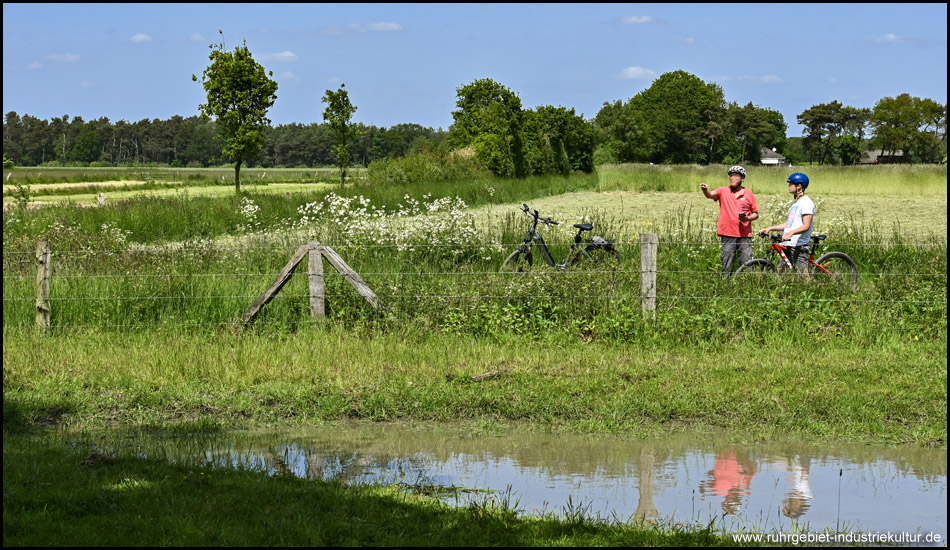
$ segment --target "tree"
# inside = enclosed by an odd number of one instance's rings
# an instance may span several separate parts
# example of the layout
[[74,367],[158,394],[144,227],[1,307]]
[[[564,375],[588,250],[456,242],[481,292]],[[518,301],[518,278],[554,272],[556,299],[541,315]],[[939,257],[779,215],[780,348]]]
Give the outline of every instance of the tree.
[[513,91],[490,79],[480,79],[457,89],[456,111],[451,112],[455,123],[449,128],[448,145],[454,149],[472,146],[479,162],[496,175],[522,177],[526,176],[526,166],[522,135],[523,113],[520,99]]
[[341,177],[341,188],[344,184],[346,173],[350,164],[350,140],[353,128],[350,123],[353,115],[357,109],[349,100],[348,93],[344,88],[346,84],[342,84],[337,92],[328,89],[321,100],[328,105],[323,114],[324,121],[328,124],[334,141],[333,152],[336,157]]
[[[98,160],[100,155],[101,149],[100,137],[97,131],[88,124],[86,124],[81,127],[77,138],[72,148],[72,159],[84,163],[90,163]],[[78,116],[76,120],[81,120]]]
[[894,98],[886,97],[878,101],[872,110],[871,123],[876,135],[882,142],[882,151],[889,151],[893,154],[898,150],[903,151],[905,158],[909,158],[909,147],[921,121],[916,103],[917,99],[905,93]]
[[814,105],[797,116],[798,123],[804,126],[804,145],[809,154],[809,162],[813,158],[811,153],[817,149],[818,157],[818,163],[822,165],[831,152],[831,140],[836,134],[836,121],[840,118],[839,114],[842,106],[837,100],[830,103]]
[[574,110],[562,107],[543,106],[523,112],[522,140],[525,154],[526,168],[529,174],[558,174],[567,175],[573,170],[580,170],[588,173],[593,171],[594,131],[592,125],[576,114]]
[[594,119],[594,124],[597,134],[597,140],[601,147],[603,158],[622,163],[639,162],[648,162],[652,150],[651,131],[642,114],[621,101],[617,100],[613,103],[605,102],[603,106]]
[[[235,164],[235,190],[240,191],[239,175],[241,164],[258,156],[263,145],[264,127],[270,123],[266,113],[276,100],[277,82],[271,79],[273,72],[265,71],[264,67],[254,61],[246,43],[232,52],[226,52],[223,41],[218,45],[211,45],[210,64],[203,73],[202,83],[207,95],[207,103],[199,105],[201,112],[217,121],[216,127],[225,140],[223,151]],[[198,80],[196,76],[192,75],[193,82]]]
[[[923,99],[918,102],[921,118],[921,122],[915,145],[921,160],[927,162],[938,162],[946,153],[946,128],[947,106],[930,99]],[[940,150],[944,151],[942,156]]]
[[647,125],[651,130],[652,153],[651,160],[658,163],[678,163],[697,162],[704,159],[709,149],[706,145],[707,139],[716,135],[715,130],[710,136],[707,127],[711,119],[718,119],[725,103],[722,88],[712,82],[708,84],[692,74],[680,70],[663,74],[646,89],[630,99],[629,107],[643,114]]

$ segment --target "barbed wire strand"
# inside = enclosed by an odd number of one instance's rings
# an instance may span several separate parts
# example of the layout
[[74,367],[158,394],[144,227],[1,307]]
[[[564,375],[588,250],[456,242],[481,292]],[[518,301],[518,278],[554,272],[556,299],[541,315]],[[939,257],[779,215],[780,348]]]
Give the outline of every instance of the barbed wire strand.
[[[822,302],[839,303],[920,304],[946,304],[948,300],[895,300],[873,299],[823,298],[755,297],[702,296],[657,295],[656,300],[680,300],[684,299],[697,300],[772,301]],[[85,301],[124,301],[145,300],[256,299],[261,295],[181,295],[179,296],[119,296],[50,298],[54,302]],[[551,294],[539,295],[504,294],[494,295],[479,295],[457,294],[447,295],[431,294],[376,294],[377,298],[386,299],[508,299],[514,300],[527,299],[554,299],[563,300],[568,296]],[[592,299],[617,299],[622,297],[632,300],[643,300],[643,296],[621,296],[616,293],[597,295],[571,295],[575,298]],[[310,294],[285,294],[272,295],[272,299],[309,298]],[[35,301],[35,298],[3,298],[3,302],[26,302]],[[352,294],[324,294],[324,298],[354,297]]]
[[[522,242],[504,243],[487,242],[425,243],[396,243],[386,244],[326,243],[312,240],[293,244],[266,246],[208,247],[166,247],[115,249],[53,249],[53,254],[95,254],[118,253],[181,253],[193,251],[207,252],[212,251],[231,251],[295,249],[309,242],[318,242],[322,246],[334,248],[399,248],[405,250],[416,248],[458,248],[464,246],[485,248],[494,247],[514,248],[520,246]],[[823,248],[828,248],[832,244],[836,247],[888,246],[895,247],[946,246],[946,243],[934,242],[914,242],[852,243],[838,241],[833,243],[823,244]],[[708,241],[657,241],[657,244],[677,246],[694,245],[712,247],[721,245],[719,241],[712,240]],[[640,242],[629,242],[611,241],[616,247],[640,247]],[[549,247],[569,247],[573,241],[545,243]],[[4,251],[4,254],[35,254],[35,250],[29,251]]]
[[[572,269],[563,270],[557,269],[540,269],[529,271],[400,271],[370,272],[357,271],[361,276],[398,277],[411,276],[544,276],[571,276],[617,274],[638,274],[651,271],[618,269],[596,270]],[[182,273],[162,272],[158,273],[94,274],[65,274],[55,273],[52,278],[63,279],[117,279],[211,277],[276,277],[280,272],[264,273],[232,272],[214,273]],[[930,277],[947,277],[947,272],[869,272],[859,270],[859,277],[911,276]],[[658,269],[651,272],[658,274],[685,274],[722,276],[722,272],[718,270],[676,270]],[[30,274],[4,275],[3,279],[18,280],[33,280],[36,274]],[[324,272],[324,277],[346,276],[345,274],[332,270]],[[743,275],[776,275],[771,272],[750,272]]]

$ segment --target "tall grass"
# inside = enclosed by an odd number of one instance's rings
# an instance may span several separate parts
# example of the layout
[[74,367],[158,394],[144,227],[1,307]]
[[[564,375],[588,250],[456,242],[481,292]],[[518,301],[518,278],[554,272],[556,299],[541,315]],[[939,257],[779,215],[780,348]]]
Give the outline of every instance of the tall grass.
[[244,197],[251,197],[260,208],[259,221],[263,227],[277,227],[285,220],[299,218],[298,209],[307,204],[325,199],[331,193],[345,197],[364,197],[377,207],[394,208],[409,196],[418,200],[427,195],[438,197],[459,197],[470,206],[526,201],[535,197],[596,188],[597,175],[575,175],[570,177],[556,176],[537,176],[519,180],[504,179],[488,176],[436,184],[415,182],[402,185],[352,185],[342,189],[336,188],[299,193],[276,194],[264,192],[256,193],[253,186],[248,186],[241,195],[228,194],[218,197],[181,195],[173,197],[158,197],[145,195],[112,204],[107,208],[90,208],[69,204],[53,205],[32,210],[8,209],[4,211],[4,249],[18,247],[18,240],[34,241],[39,238],[56,239],[57,226],[75,227],[80,234],[93,235],[100,232],[103,226],[122,229],[130,242],[148,243],[210,238],[242,232],[245,221],[241,214],[241,205]]
[[[183,168],[139,166],[131,167],[19,167],[3,170],[4,185],[17,183],[40,186],[53,183],[85,183],[111,181],[138,181],[168,183],[185,183],[196,185],[233,184],[234,174],[233,166],[226,166],[210,168]],[[253,168],[243,167],[241,171],[241,181],[252,181],[270,183],[292,183],[339,182],[338,170],[334,168]],[[362,177],[363,169],[358,167],[350,170],[354,178]]]
[[[745,185],[757,193],[778,194],[787,192],[787,177],[794,172],[805,172],[810,178],[809,193],[844,195],[909,195],[928,194],[947,195],[947,165],[881,165],[877,166],[795,166],[791,167],[771,166],[746,166],[748,174]],[[602,165],[598,169],[601,178],[599,190],[696,192],[702,182],[717,186],[728,184],[727,165],[676,165],[672,166],[632,164],[617,165]]]
[[[386,308],[374,312],[334,270],[327,276],[328,316],[346,326],[410,332],[421,330],[480,336],[519,334],[537,338],[583,338],[673,344],[688,334],[693,339],[735,339],[762,344],[779,335],[805,344],[815,338],[845,338],[863,345],[876,345],[909,337],[938,340],[946,336],[946,247],[915,244],[881,246],[881,235],[859,231],[835,241],[834,248],[855,257],[862,276],[857,290],[791,277],[736,282],[719,277],[719,243],[685,216],[671,217],[656,228],[660,241],[657,321],[645,321],[640,311],[639,247],[636,230],[605,216],[591,218],[601,235],[623,235],[616,243],[624,259],[622,265],[587,264],[565,272],[546,267],[538,254],[535,267],[524,273],[499,273],[502,261],[524,236],[527,217],[510,214],[496,227],[472,227],[473,222],[454,210],[394,221],[395,225],[347,225],[345,212],[337,223],[263,234],[233,242],[195,239],[171,246],[140,247],[129,244],[120,230],[101,231],[89,242],[83,232],[66,228],[53,249],[53,326],[147,329],[163,326],[213,327],[233,322],[274,279],[297,247],[311,240],[332,245],[378,294]],[[32,325],[35,286],[34,243],[22,240],[23,245],[4,250],[4,326]],[[292,280],[262,314],[259,323],[288,330],[309,323],[307,278],[302,274]],[[568,253],[569,231],[547,233],[554,259],[561,261]],[[249,220],[235,215],[234,225],[246,224]]]

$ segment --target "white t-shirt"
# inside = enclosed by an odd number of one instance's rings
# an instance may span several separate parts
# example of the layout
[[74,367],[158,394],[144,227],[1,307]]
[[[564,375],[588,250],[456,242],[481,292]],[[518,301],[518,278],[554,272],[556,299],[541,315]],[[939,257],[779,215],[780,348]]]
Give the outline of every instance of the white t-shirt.
[[814,218],[816,210],[815,203],[806,195],[804,195],[793,203],[790,208],[787,216],[785,234],[804,225],[803,219],[803,215],[812,215],[812,223],[810,228],[803,233],[794,235],[789,239],[787,238],[782,244],[789,246],[803,246],[808,244],[814,227]]

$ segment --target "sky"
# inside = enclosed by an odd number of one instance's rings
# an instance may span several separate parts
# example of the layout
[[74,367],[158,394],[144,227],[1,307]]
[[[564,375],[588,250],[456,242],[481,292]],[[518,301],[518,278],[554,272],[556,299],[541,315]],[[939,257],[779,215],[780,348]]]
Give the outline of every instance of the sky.
[[796,116],[811,106],[836,100],[855,107],[873,107],[878,100],[904,93],[947,103],[947,4],[203,4],[3,4],[3,9],[3,110],[49,119],[65,115],[133,121],[195,115],[206,97],[199,78],[209,62],[210,45],[223,42],[229,51],[244,43],[278,83],[277,100],[268,115],[274,125],[322,122],[324,92],[344,84],[356,109],[353,122],[386,127],[406,122],[448,130],[460,86],[488,77],[518,94],[525,109],[546,105],[564,106],[592,119],[606,102],[625,101],[646,89],[663,73],[682,70],[722,87],[726,100],[777,110],[784,115],[790,137],[802,135]]

